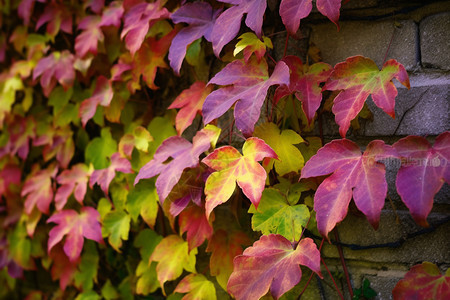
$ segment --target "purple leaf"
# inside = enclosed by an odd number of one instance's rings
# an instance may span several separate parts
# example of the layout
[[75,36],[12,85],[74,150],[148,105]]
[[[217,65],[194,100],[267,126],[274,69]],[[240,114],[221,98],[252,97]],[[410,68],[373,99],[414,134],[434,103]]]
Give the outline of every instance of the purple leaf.
[[282,0],[280,6],[279,13],[282,19],[282,21],[288,31],[290,35],[295,35],[300,25],[300,20],[308,16],[312,9],[312,0]]
[[99,185],[105,194],[108,194],[108,189],[111,182],[114,178],[117,171],[124,173],[132,173],[131,164],[126,158],[120,157],[120,154],[117,152],[111,156],[111,162],[110,166],[104,169],[94,170],[90,178],[89,183],[91,189],[96,182]]
[[179,73],[182,63],[182,62],[186,54],[187,47],[194,41],[204,36],[206,40],[211,41],[211,34],[214,23],[221,10],[213,10],[209,3],[203,2],[197,2],[193,3],[188,3],[184,5],[172,14],[171,18],[174,23],[184,22],[190,25],[180,30],[173,40],[169,50],[169,57],[170,65],[177,75]]
[[280,84],[289,84],[289,69],[284,62],[279,62],[276,66],[271,76],[268,76],[268,67],[265,59],[258,62],[256,58],[252,58],[247,63],[242,60],[236,60],[229,64],[212,78],[209,83],[221,85],[233,85],[221,88],[208,95],[203,106],[204,124],[208,123],[224,114],[235,102],[234,114],[237,128],[246,136],[250,136],[254,130],[254,126],[260,115],[260,110],[266,96],[268,88],[273,85]]

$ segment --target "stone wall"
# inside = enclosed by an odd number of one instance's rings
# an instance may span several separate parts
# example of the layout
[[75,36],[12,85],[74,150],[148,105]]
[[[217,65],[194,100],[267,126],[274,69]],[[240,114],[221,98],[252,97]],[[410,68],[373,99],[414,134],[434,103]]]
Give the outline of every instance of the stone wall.
[[[305,45],[319,47],[324,62],[334,65],[352,55],[363,55],[372,59],[381,67],[385,59],[395,59],[404,65],[410,75],[411,87],[410,91],[396,82],[399,91],[396,101],[396,118],[392,119],[369,100],[368,106],[373,115],[372,120],[360,120],[360,129],[350,130],[347,137],[364,147],[372,139],[382,139],[390,144],[407,135],[427,136],[431,142],[439,134],[450,129],[449,117],[450,83],[450,1],[413,1],[351,0],[342,7],[339,32],[334,24],[316,13],[301,22],[302,31],[297,33],[298,40],[290,39],[287,53],[302,56],[306,53]],[[364,278],[369,279],[374,290],[378,292],[378,299],[392,299],[391,292],[395,285],[413,265],[427,261],[435,263],[444,271],[450,266],[450,193],[449,185],[445,185],[437,196],[428,220],[431,226],[423,228],[415,224],[408,211],[395,192],[394,181],[396,170],[395,166],[389,166],[387,175],[389,183],[389,197],[382,212],[379,228],[376,232],[355,208],[351,208],[347,217],[338,227],[344,255],[354,288],[359,288]],[[348,292],[342,272],[337,246],[325,244],[322,253],[348,300]],[[306,295],[314,299],[319,299],[318,290],[329,299],[339,298],[333,289],[331,280],[324,269],[325,282],[311,281],[318,289],[310,289]],[[322,115],[324,138],[328,141],[339,137],[338,128],[334,123],[334,115]],[[283,55],[286,35],[280,34],[273,38],[275,47],[274,54],[278,60]],[[331,241],[335,240],[334,234],[330,233]]]

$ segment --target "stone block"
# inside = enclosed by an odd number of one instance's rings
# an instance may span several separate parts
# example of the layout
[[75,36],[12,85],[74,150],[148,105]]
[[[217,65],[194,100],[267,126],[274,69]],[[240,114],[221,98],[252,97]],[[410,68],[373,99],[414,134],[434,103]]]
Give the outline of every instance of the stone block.
[[377,6],[379,1],[377,0],[352,0],[341,6],[341,10],[355,9],[368,8],[376,7]]
[[[418,63],[417,44],[417,25],[412,21],[401,21],[399,26],[395,26],[393,21],[367,22],[369,21],[340,21],[341,29],[338,33],[335,26],[332,22],[316,25],[312,25],[311,41],[321,50],[323,61],[334,65],[345,60],[348,56],[361,55],[373,59],[380,68],[382,66],[385,54],[388,49],[387,59],[393,58],[403,64],[407,70],[412,70],[416,68]],[[389,46],[392,36],[392,44]]]
[[373,121],[366,122],[364,136],[417,135],[438,135],[443,132],[450,129],[449,108],[449,85],[439,85],[437,86],[430,86],[411,88],[410,90],[404,89],[398,89],[398,94],[396,98],[395,114],[397,118],[393,119],[383,111],[375,105],[371,99],[367,103],[373,115]]
[[[389,210],[383,210],[381,216],[378,230],[374,230],[367,221],[365,217],[359,217],[349,214],[345,220],[338,226],[341,242],[347,245],[343,247],[345,258],[350,261],[363,261],[388,265],[392,263],[404,264],[409,265],[426,261],[435,262],[445,262],[450,261],[450,241],[448,238],[448,231],[450,230],[449,213],[431,212],[428,218],[429,223],[437,226],[426,229],[415,224],[408,211],[398,210],[396,214]],[[333,258],[338,258],[339,254],[335,246],[326,243],[323,247],[322,252],[324,257]],[[391,207],[387,202],[386,209]],[[397,223],[397,216],[400,218]],[[334,240],[333,235],[329,236]]]
[[450,70],[450,56],[449,52],[450,46],[450,12],[446,12],[428,17],[421,21],[420,26],[420,37],[421,59],[423,66],[437,68],[446,70]]

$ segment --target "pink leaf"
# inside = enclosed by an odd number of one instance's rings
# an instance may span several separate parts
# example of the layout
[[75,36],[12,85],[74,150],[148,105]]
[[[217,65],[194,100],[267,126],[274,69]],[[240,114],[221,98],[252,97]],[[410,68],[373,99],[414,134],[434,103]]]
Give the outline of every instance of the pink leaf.
[[229,64],[210,80],[209,84],[226,85],[233,85],[221,88],[208,95],[203,106],[204,124],[208,123],[224,114],[235,102],[234,114],[237,128],[246,136],[251,136],[255,124],[260,116],[260,109],[266,97],[268,88],[273,85],[280,84],[289,84],[289,70],[287,66],[284,62],[279,62],[276,66],[271,76],[268,76],[268,67],[265,59],[258,62],[257,58],[253,57],[247,63],[242,60],[236,60]]
[[212,90],[212,86],[210,85],[207,86],[204,82],[198,81],[192,84],[190,88],[183,91],[180,94],[168,108],[169,109],[177,108],[181,108],[176,117],[176,122],[175,122],[178,134],[181,135],[186,128],[191,125],[197,113],[201,113],[202,107],[205,100]]
[[18,186],[20,185],[21,181],[21,169],[17,166],[18,165],[6,163],[8,164],[4,165],[0,171],[0,202],[2,197],[3,196],[8,197],[9,194],[10,196],[11,190],[10,185],[12,184]]
[[234,260],[234,270],[230,277],[227,287],[228,292],[234,296],[237,300],[247,300],[258,299],[265,295],[269,290],[272,296],[277,299],[296,285],[301,280],[302,272],[299,265],[305,265],[321,277],[320,268],[320,253],[312,239],[308,238],[302,239],[294,250],[290,241],[280,235],[271,234],[266,236],[263,236],[250,247],[245,250],[242,255],[237,256]]
[[83,127],[86,125],[87,121],[91,119],[95,114],[98,105],[105,106],[103,107],[108,107],[113,97],[113,91],[111,81],[102,75],[100,75],[97,80],[95,89],[92,96],[90,98],[86,99],[81,103],[79,111],[79,115],[82,121]]
[[33,10],[35,1],[43,3],[47,0],[22,0],[18,7],[18,14],[24,21],[24,25],[27,26],[29,25],[30,20]]
[[30,118],[32,117],[25,118],[15,115],[13,119],[9,121],[7,129],[9,136],[7,143],[0,150],[0,158],[8,154],[12,156],[18,155],[21,159],[25,160],[28,155],[30,147],[30,140],[36,138],[35,129],[36,125],[34,119]]
[[379,140],[370,142],[362,156],[358,146],[350,140],[343,139],[335,140],[321,148],[306,164],[302,170],[301,178],[317,177],[333,173],[320,184],[315,194],[314,203],[314,208],[316,212],[317,226],[320,233],[326,237],[338,222],[342,221],[346,215],[352,196],[358,209],[364,213],[373,227],[377,229],[381,210],[384,205],[387,189],[387,185],[385,177],[385,166],[377,161],[395,155],[392,147]]
[[75,51],[79,57],[84,57],[88,53],[97,54],[97,47],[99,40],[101,43],[104,39],[104,35],[100,27],[101,18],[98,16],[87,16],[79,23],[78,28],[80,30],[85,30],[77,36],[75,42]]
[[57,182],[61,185],[58,189],[55,195],[55,205],[57,210],[61,210],[66,203],[69,196],[74,193],[75,198],[81,205],[83,202],[83,200],[86,193],[88,178],[92,172],[86,165],[80,163],[80,164],[75,165],[69,170],[64,170],[57,178]]
[[181,137],[175,136],[167,138],[156,151],[152,160],[141,168],[135,179],[135,185],[142,179],[149,178],[159,175],[156,181],[156,186],[161,204],[165,200],[180,178],[184,169],[189,168],[193,168],[199,165],[199,156],[210,148],[212,143],[216,142],[218,135],[218,131],[205,128],[195,134],[192,143]]
[[125,43],[126,47],[130,52],[133,55],[141,46],[150,27],[151,22],[155,22],[157,20],[170,17],[170,12],[166,8],[162,7],[160,0],[153,3],[145,3],[147,2],[140,3],[132,7],[124,16],[124,27],[121,33],[121,38],[125,38]]
[[46,5],[44,11],[40,16],[36,24],[36,30],[40,28],[43,25],[47,23],[47,33],[53,37],[57,35],[60,30],[61,30],[67,33],[72,34],[72,14],[67,5],[57,3],[52,1],[51,3]]
[[111,162],[110,166],[104,169],[97,170],[93,171],[89,182],[91,189],[96,182],[99,185],[105,194],[108,194],[108,189],[111,182],[114,178],[117,171],[124,173],[132,173],[131,165],[130,161],[125,158],[121,157],[119,153],[115,152],[111,157]]
[[112,26],[119,27],[121,23],[121,21],[124,11],[124,9],[122,5],[122,2],[118,1],[114,1],[110,3],[110,4],[103,12],[100,24],[98,25],[103,26]]
[[87,0],[85,4],[85,8],[91,8],[91,9],[94,13],[99,14],[102,10],[104,6],[105,0]]
[[275,102],[278,102],[281,97],[294,93],[297,99],[302,102],[302,108],[309,122],[311,123],[317,110],[321,104],[322,98],[322,91],[320,84],[326,81],[329,77],[332,71],[332,67],[325,63],[320,62],[312,65],[311,66],[303,65],[300,59],[295,56],[286,56],[283,60],[288,66],[290,70],[290,81],[288,86],[281,86],[277,88],[274,97]]
[[39,170],[32,174],[25,182],[21,192],[21,196],[26,198],[24,205],[26,214],[30,215],[34,207],[37,207],[39,211],[43,213],[48,214],[50,204],[53,199],[53,195],[52,178],[54,178],[57,172],[57,167],[51,166],[46,169]]
[[239,31],[243,15],[247,13],[246,21],[245,22],[247,26],[255,32],[258,37],[261,37],[262,33],[262,27],[263,19],[267,4],[265,0],[224,0],[220,2],[229,3],[235,5],[225,11],[217,18],[212,31],[212,39],[213,49],[216,56],[219,57],[221,51],[224,46],[234,38],[235,38]]
[[397,94],[397,90],[392,81],[393,77],[397,79],[408,88],[410,87],[408,76],[405,69],[401,64],[394,60],[390,60],[385,63],[381,72],[373,61],[362,56],[348,57],[345,62],[339,63],[336,65],[328,81],[323,88],[325,90],[342,90],[334,100],[334,104],[332,109],[335,116],[336,122],[339,126],[339,132],[344,138],[350,125],[350,121],[355,118],[362,108],[367,97],[372,93],[372,98],[375,104],[392,117],[395,117],[394,107]]
[[327,17],[334,23],[335,23],[339,30],[339,26],[338,22],[340,13],[341,0],[317,0],[316,4],[317,8],[323,15]]
[[58,225],[51,229],[49,233],[48,248],[48,252],[66,236],[64,244],[64,251],[72,263],[80,257],[84,242],[84,237],[95,241],[99,243],[103,243],[102,234],[101,235],[100,215],[97,210],[91,207],[83,207],[80,214],[73,210],[64,210],[55,213],[47,220],[47,224],[52,222],[58,224]]
[[33,80],[35,80],[41,75],[40,82],[43,89],[45,96],[48,97],[58,81],[62,85],[65,90],[72,86],[75,78],[75,71],[73,66],[74,60],[74,56],[67,50],[65,50],[61,52],[54,52],[48,56],[40,59],[35,68],[33,72]]
[[450,132],[448,131],[438,136],[433,147],[430,144],[425,138],[417,136],[408,136],[396,142],[393,146],[402,160],[402,165],[398,172],[396,180],[396,185],[398,193],[403,201],[409,209],[412,216],[417,223],[423,226],[428,226],[427,217],[432,208],[434,196],[441,188],[444,182],[450,183],[450,168],[448,162],[450,159]]
[[44,134],[36,138],[33,142],[33,146],[44,146],[43,151],[43,155],[44,161],[48,161],[56,156],[56,158],[62,168],[67,168],[74,154],[75,150],[74,142],[72,138],[73,132],[69,126],[55,128],[50,127],[46,130]]
[[288,31],[290,35],[295,35],[300,25],[300,20],[308,16],[312,9],[312,0],[282,0],[280,6],[279,13],[282,19],[282,21]]
[[173,40],[169,50],[169,57],[170,65],[177,75],[179,73],[182,63],[186,53],[187,46],[196,40],[204,36],[206,40],[211,41],[212,37],[211,33],[215,21],[221,10],[213,10],[210,4],[205,2],[195,2],[185,4],[172,14],[171,19],[175,24],[183,22],[190,25],[180,30]]

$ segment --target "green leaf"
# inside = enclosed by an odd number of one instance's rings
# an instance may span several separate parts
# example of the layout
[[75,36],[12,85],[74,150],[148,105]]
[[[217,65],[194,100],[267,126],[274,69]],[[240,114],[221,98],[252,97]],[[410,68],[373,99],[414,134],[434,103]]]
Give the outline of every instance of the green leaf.
[[49,96],[48,103],[48,105],[53,106],[54,112],[58,112],[59,111],[65,106],[66,106],[73,95],[73,88],[71,87],[66,92],[62,86],[58,86],[53,89],[53,90]]
[[216,291],[214,285],[211,281],[207,280],[205,276],[201,274],[190,274],[181,280],[177,286],[174,292],[183,293],[187,293],[186,297],[187,299],[210,300],[215,300],[217,299],[216,295]]
[[100,214],[102,221],[106,215],[110,212],[112,208],[112,204],[111,203],[108,199],[104,198],[101,198],[97,206],[97,210]]
[[122,240],[128,240],[128,236],[130,228],[130,216],[124,211],[112,211],[107,214],[103,220],[102,229],[102,233],[103,237],[108,237],[108,240],[111,245],[116,251],[121,252],[120,248],[122,245]]
[[26,229],[23,222],[19,222],[12,233],[8,236],[9,252],[11,257],[14,261],[16,263],[21,267],[25,269],[29,269],[33,266],[33,262],[30,257],[31,249],[31,242],[27,235]]
[[141,261],[139,263],[136,269],[136,276],[138,279],[136,285],[136,291],[138,294],[147,295],[155,291],[159,288],[159,284],[157,278],[156,268],[157,264],[156,262],[152,262],[149,265],[149,259],[155,248],[159,244],[162,239],[162,237],[157,234],[152,230],[148,229],[143,229],[138,235],[135,239],[133,245],[138,248],[140,248]]
[[80,294],[74,299],[76,300],[99,300],[100,298],[100,296],[95,292],[91,290],[89,291],[87,291]]
[[120,295],[119,294],[114,287],[109,279],[108,279],[104,285],[101,290],[101,294],[104,299],[109,300],[115,299],[119,298]]
[[94,243],[90,241],[86,241],[84,246],[84,250],[79,267],[79,271],[75,275],[74,280],[75,278],[75,285],[83,290],[83,291],[90,290],[94,287],[94,282],[97,282],[97,274],[99,259],[98,252]]
[[276,124],[272,123],[264,123],[255,128],[254,135],[262,139],[275,151],[279,158],[279,161],[275,161],[275,171],[281,176],[291,172],[297,172],[304,166],[304,160],[302,154],[294,144],[298,144],[305,141],[293,130],[284,130],[280,132],[280,130]]
[[257,210],[255,209],[254,205],[251,206],[248,212],[253,214],[252,219],[252,227],[254,231],[260,231],[265,235],[273,233],[282,235],[287,239],[291,241],[298,241],[300,237],[303,227],[307,224],[310,214],[307,206],[302,204],[291,206],[283,195],[278,191],[272,188],[268,188],[263,191],[262,198]]
[[149,227],[153,227],[155,223],[158,211],[158,197],[155,186],[155,182],[154,178],[149,180],[143,180],[136,184],[134,188],[129,193],[127,199],[126,210],[130,213],[131,219],[136,223],[140,214]]
[[86,147],[85,154],[86,164],[92,163],[95,169],[103,169],[109,166],[109,159],[117,150],[117,142],[113,139],[111,135],[111,131],[109,127],[106,127],[101,130],[101,137],[97,137],[92,140]]

